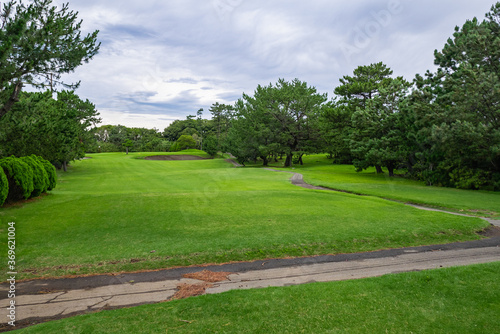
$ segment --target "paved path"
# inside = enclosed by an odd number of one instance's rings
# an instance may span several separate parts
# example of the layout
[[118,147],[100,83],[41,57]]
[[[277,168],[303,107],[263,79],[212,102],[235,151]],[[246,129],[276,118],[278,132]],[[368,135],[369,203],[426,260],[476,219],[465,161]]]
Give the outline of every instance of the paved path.
[[[164,301],[171,299],[182,284],[193,285],[205,285],[207,294],[218,293],[235,289],[263,288],[273,286],[284,286],[314,282],[322,282],[378,276],[386,274],[471,264],[500,261],[500,236],[488,239],[459,243],[386,250],[366,253],[331,255],[302,258],[268,260],[212,266],[180,268],[150,272],[50,280],[35,280],[16,283],[16,323],[21,326],[83,313]],[[209,284],[199,279],[186,278],[187,274],[206,271],[223,272],[229,273],[226,280]],[[6,313],[9,301],[7,297],[8,286],[3,283],[0,287],[0,308]],[[1,314],[0,323],[6,324],[6,315]]]

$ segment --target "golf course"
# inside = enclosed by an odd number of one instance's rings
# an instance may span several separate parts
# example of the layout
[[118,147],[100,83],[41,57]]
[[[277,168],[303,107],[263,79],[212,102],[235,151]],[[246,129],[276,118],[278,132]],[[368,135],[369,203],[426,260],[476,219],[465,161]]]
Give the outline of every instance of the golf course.
[[[113,153],[89,154],[87,158],[73,163],[66,173],[58,172],[58,186],[46,196],[1,208],[2,234],[6,234],[5,222],[16,222],[18,279],[27,280],[164,269],[173,267],[328,254],[350,253],[482,239],[481,232],[490,226],[482,219],[421,210],[404,204],[408,202],[471,214],[485,213],[496,218],[500,209],[500,193],[460,190],[425,186],[420,182],[396,178],[387,178],[370,170],[357,174],[352,166],[332,165],[325,155],[306,156],[304,165],[280,170],[302,173],[307,182],[343,191],[314,190],[297,187],[289,181],[291,175],[255,166],[237,167],[222,158],[212,159],[202,151],[188,150],[170,154],[142,153]],[[315,328],[315,332],[365,332],[366,328],[381,328],[389,323],[383,317],[391,315],[394,329],[419,327],[417,332],[433,332],[438,328],[454,328],[453,332],[468,333],[496,332],[500,329],[493,313],[499,310],[498,263],[385,276],[379,278],[249,291],[233,291],[215,296],[202,296],[127,309],[99,312],[26,328],[20,332],[33,333],[59,332],[70,333],[111,332],[171,332],[275,332],[294,332]],[[419,325],[426,318],[434,319],[427,328]],[[465,316],[450,313],[449,308],[459,310]],[[1,263],[8,263],[4,252]],[[279,171],[280,167],[277,163],[272,168]],[[457,323],[451,315],[462,319]],[[366,321],[360,321],[358,311]]]
[[209,1],[94,1],[10,0],[0,4],[0,269],[3,276],[0,286],[0,333],[126,334],[173,333],[405,333],[500,334],[500,0],[439,2],[383,1],[333,2],[213,0]]
[[[289,183],[290,174],[275,172],[259,168],[237,168],[223,159],[183,160],[147,160],[145,154],[90,154],[87,159],[75,162],[68,172],[59,174],[58,186],[47,196],[35,201],[2,209],[2,220],[16,223],[18,243],[17,251],[20,279],[28,279],[142,270],[259,259],[360,252],[383,249],[454,242],[481,238],[477,233],[488,227],[488,223],[480,219],[420,210],[376,196],[362,196],[339,192],[303,189]],[[441,197],[448,198],[475,197],[480,210],[499,212],[500,194],[468,191],[427,187],[405,180],[402,186],[395,181],[386,181],[370,171],[363,173],[345,173],[346,167],[330,165],[332,171],[339,167],[344,174],[332,173],[341,178],[357,178],[363,183],[370,182],[371,190],[387,197],[393,194],[396,199],[405,196],[405,201],[419,202],[412,197],[411,187],[427,192],[426,201],[434,199],[442,207]],[[322,177],[326,165],[311,165],[305,176],[317,180]],[[184,151],[190,155],[208,156],[200,151]],[[325,181],[332,184],[330,175]]]

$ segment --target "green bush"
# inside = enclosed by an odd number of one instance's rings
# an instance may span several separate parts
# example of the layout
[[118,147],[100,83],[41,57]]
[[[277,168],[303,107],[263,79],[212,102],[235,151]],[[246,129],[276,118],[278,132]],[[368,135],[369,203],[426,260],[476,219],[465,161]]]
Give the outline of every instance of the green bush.
[[26,156],[18,158],[27,164],[32,168],[33,172],[33,181],[34,189],[30,196],[31,198],[40,196],[42,193],[46,192],[48,188],[49,178],[47,172],[43,166],[38,160],[35,155],[30,156]]
[[7,178],[4,171],[3,172],[3,168],[0,167],[0,205],[1,207],[4,203],[8,195],[9,187]]
[[197,147],[197,146],[196,142],[192,136],[188,135],[181,135],[177,141],[176,142],[177,146],[177,150],[179,151],[187,149],[193,149]]
[[0,167],[2,167],[7,177],[9,185],[9,190],[7,198],[7,201],[17,201],[23,199],[28,199],[31,195],[34,189],[33,180],[33,171],[31,167],[20,159],[13,156],[0,159]]
[[175,142],[170,146],[169,151],[172,152],[176,152],[180,151],[179,146],[177,142]]
[[32,155],[32,157],[36,158],[41,164],[44,168],[48,176],[47,190],[49,191],[55,188],[57,179],[56,170],[54,166],[48,161],[39,156],[36,156]]

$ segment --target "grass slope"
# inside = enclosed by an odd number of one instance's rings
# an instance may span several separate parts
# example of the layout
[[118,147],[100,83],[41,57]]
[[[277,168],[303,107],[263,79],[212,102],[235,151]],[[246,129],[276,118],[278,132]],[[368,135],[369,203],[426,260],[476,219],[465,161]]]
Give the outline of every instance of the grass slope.
[[[488,223],[476,218],[458,217],[440,213],[422,211],[401,204],[380,199],[326,191],[308,190],[291,185],[288,181],[290,175],[263,170],[234,168],[222,159],[194,161],[152,161],[140,159],[144,154],[119,154],[93,154],[91,159],[75,162],[67,173],[60,173],[58,187],[48,196],[23,206],[0,209],[2,246],[5,250],[7,222],[16,221],[18,278],[48,277],[163,268],[173,266],[246,260],[262,258],[367,251],[379,249],[477,239],[475,232],[486,227]],[[7,263],[4,252],[0,261]]]
[[47,323],[20,330],[15,333],[176,333],[462,333],[467,334],[500,333],[500,323],[497,318],[500,313],[500,262],[487,264],[399,274],[359,280],[325,283],[317,283],[290,287],[232,291],[218,295],[208,295],[153,305],[147,305],[126,309],[107,311]]
[[[490,217],[500,217],[500,192],[463,190],[451,188],[427,186],[422,182],[399,177],[389,177],[387,173],[378,176],[373,168],[358,173],[352,165],[332,165],[331,160],[326,158],[326,154],[304,156],[304,166],[294,165],[292,169],[285,169],[303,174],[306,182],[311,184],[354,193],[374,196],[433,207],[439,207],[453,211]],[[281,167],[282,162],[270,164],[275,167]],[[262,164],[255,164],[250,166],[260,166]]]

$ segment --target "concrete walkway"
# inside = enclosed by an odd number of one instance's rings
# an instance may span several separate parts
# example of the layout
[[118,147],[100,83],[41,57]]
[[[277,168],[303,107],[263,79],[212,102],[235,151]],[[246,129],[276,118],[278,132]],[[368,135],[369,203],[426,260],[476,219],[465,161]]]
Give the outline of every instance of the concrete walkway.
[[[280,259],[199,267],[180,268],[150,272],[109,275],[50,280],[35,280],[16,283],[16,328],[49,320],[58,319],[84,313],[165,301],[171,299],[182,285],[189,287],[202,287],[201,293],[213,294],[231,290],[285,286],[315,282],[324,282],[377,276],[394,273],[500,261],[500,236],[469,242],[378,251],[366,253],[331,255],[291,259]],[[209,283],[202,279],[186,278],[192,274],[201,272],[226,273],[227,280]],[[3,283],[0,287],[0,307],[6,314],[10,299],[5,299],[9,287]],[[7,322],[8,318],[2,313],[0,319],[4,326]]]

